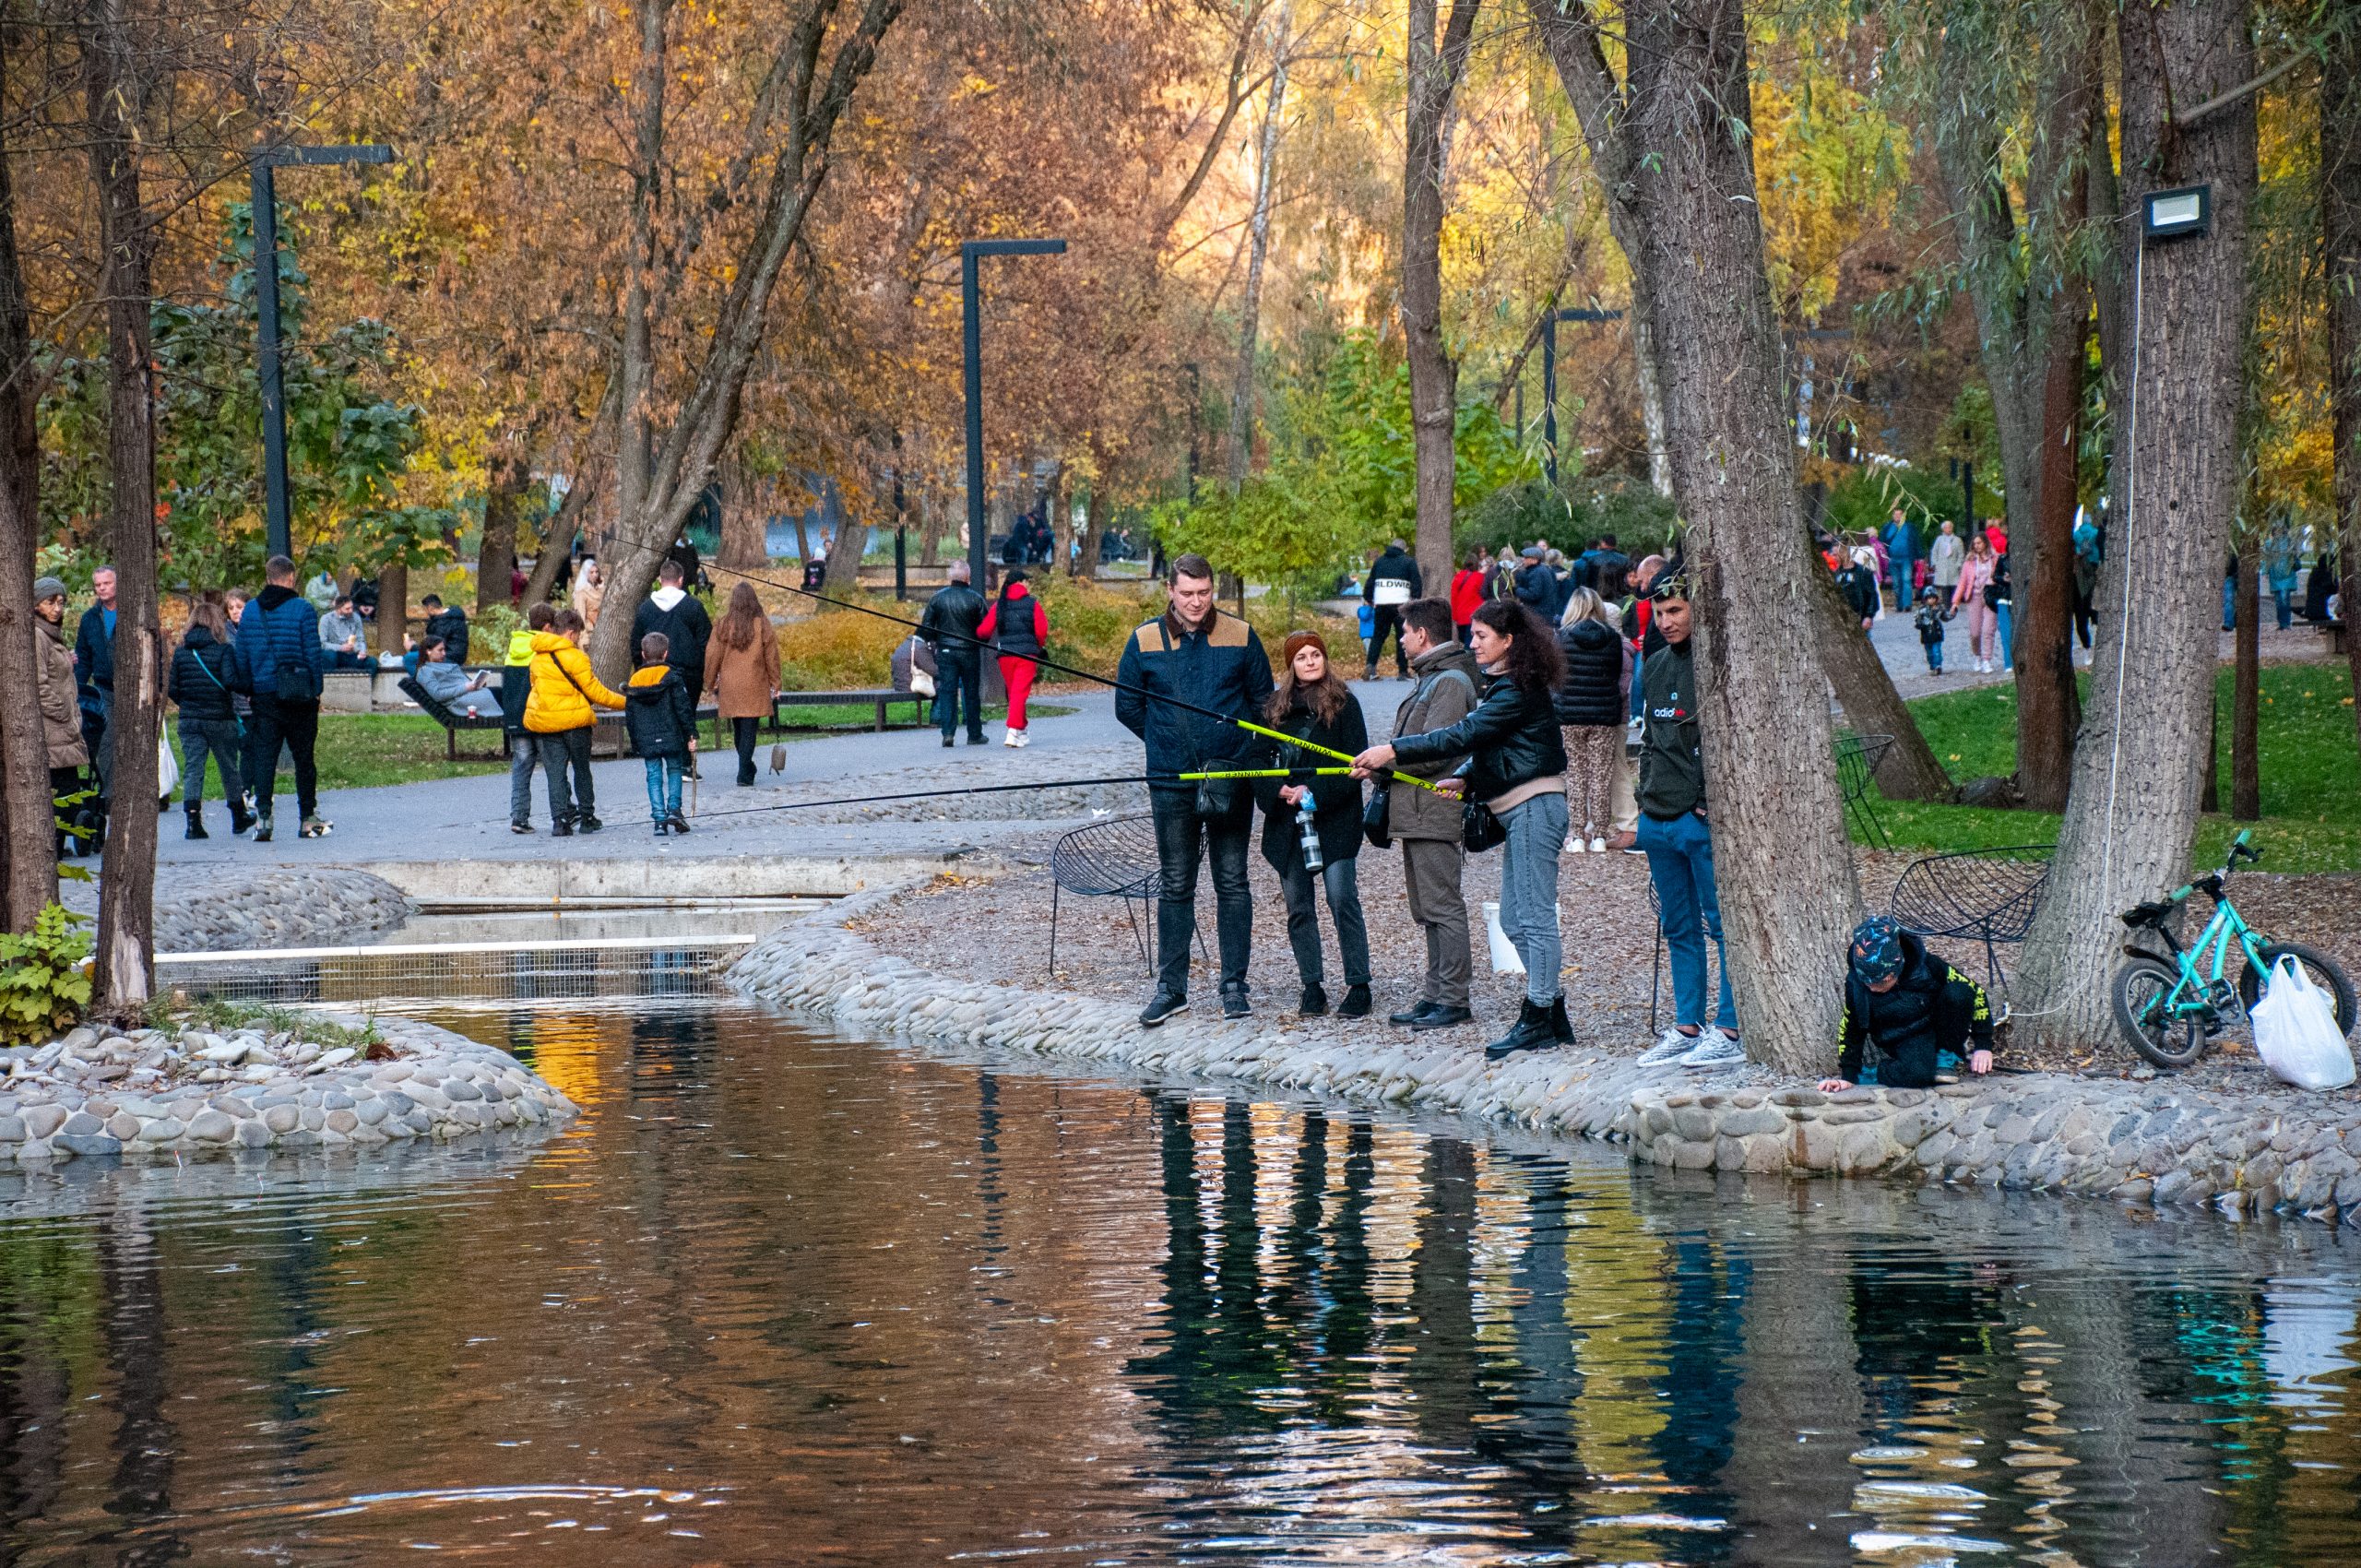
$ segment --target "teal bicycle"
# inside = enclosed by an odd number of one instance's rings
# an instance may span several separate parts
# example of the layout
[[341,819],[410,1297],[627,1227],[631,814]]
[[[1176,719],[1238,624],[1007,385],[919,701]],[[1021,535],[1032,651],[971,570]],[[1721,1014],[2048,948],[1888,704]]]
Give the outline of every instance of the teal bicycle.
[[[2262,858],[2243,831],[2236,837],[2223,868],[2185,885],[2161,899],[2142,903],[2120,916],[2134,935],[2124,950],[2132,958],[2114,977],[2114,1006],[2118,1026],[2135,1051],[2160,1067],[2181,1068],[2197,1062],[2213,1037],[2245,1017],[2279,959],[2291,956],[2317,986],[2332,993],[2339,1029],[2349,1038],[2355,1023],[2355,992],[2334,960],[2302,944],[2272,940],[2249,927],[2224,894],[2224,881],[2242,861],[2258,861]],[[2196,939],[2185,948],[2173,933],[2173,920],[2191,894],[2202,892],[2214,902],[2213,915]],[[2235,943],[2239,958],[2234,981],[2225,976]]]

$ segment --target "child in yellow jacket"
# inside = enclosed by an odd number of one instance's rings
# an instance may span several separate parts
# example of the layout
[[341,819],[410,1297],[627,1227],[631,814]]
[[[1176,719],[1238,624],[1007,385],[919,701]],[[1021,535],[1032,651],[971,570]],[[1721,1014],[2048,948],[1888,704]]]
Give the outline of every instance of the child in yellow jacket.
[[539,738],[548,781],[553,837],[599,831],[603,826],[595,814],[595,790],[589,764],[597,707],[623,709],[626,699],[600,683],[580,645],[586,624],[580,613],[571,608],[559,612],[550,630],[532,634],[529,692],[523,717],[525,730]]

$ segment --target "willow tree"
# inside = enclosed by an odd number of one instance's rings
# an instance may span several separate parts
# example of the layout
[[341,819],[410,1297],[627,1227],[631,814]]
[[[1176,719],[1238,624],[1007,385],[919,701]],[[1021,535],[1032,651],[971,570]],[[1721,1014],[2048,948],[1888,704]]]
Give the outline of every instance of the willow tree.
[[[2241,384],[2248,327],[2248,220],[2257,177],[2255,82],[2248,0],[2167,0],[2125,6],[2118,19],[2121,213],[2125,362],[2108,550],[2097,592],[2110,631],[2096,648],[2088,713],[2047,891],[2028,934],[2019,988],[2023,1016],[2045,1040],[2086,1043],[2113,1030],[2107,980],[2120,941],[2119,911],[2174,886],[2186,870],[2211,739],[2219,586],[2226,529],[2241,497]],[[2211,225],[2204,232],[2148,242],[2142,225],[2149,192],[2199,184],[2210,186]]]
[[1591,145],[1614,148],[1598,166],[1612,202],[1626,205],[1631,267],[1651,297],[1664,395],[1674,498],[1688,524],[1705,773],[1728,961],[1748,1054],[1793,1073],[1822,1063],[1837,1026],[1845,944],[1860,909],[1834,770],[1833,727],[1825,703],[1797,697],[1822,690],[1812,607],[1819,567],[1807,552],[1787,422],[1780,338],[1770,294],[1750,125],[1748,21],[1741,0],[1625,0],[1617,39],[1623,72],[1609,64],[1608,16],[1586,0],[1527,0]]

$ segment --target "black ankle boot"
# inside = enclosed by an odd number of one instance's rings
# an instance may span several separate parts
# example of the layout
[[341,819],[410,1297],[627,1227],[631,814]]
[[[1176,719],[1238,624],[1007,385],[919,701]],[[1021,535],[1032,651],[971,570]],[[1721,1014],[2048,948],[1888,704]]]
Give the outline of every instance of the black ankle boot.
[[1551,1003],[1548,1011],[1548,1022],[1553,1039],[1560,1044],[1572,1044],[1575,1039],[1566,1009],[1565,1001],[1562,993]]
[[1305,985],[1301,991],[1299,1012],[1301,1016],[1315,1016],[1324,1015],[1328,1009],[1328,1000],[1323,986],[1316,981]]
[[1548,1009],[1528,999],[1521,1000],[1519,1019],[1506,1035],[1486,1046],[1487,1058],[1498,1060],[1519,1051],[1547,1048],[1555,1043],[1551,1034]]
[[184,810],[186,821],[184,839],[194,840],[209,838],[209,835],[203,824],[201,808],[199,804],[192,802],[185,805]]
[[255,819],[247,810],[242,797],[229,802],[231,830],[234,835],[243,835],[253,827]]

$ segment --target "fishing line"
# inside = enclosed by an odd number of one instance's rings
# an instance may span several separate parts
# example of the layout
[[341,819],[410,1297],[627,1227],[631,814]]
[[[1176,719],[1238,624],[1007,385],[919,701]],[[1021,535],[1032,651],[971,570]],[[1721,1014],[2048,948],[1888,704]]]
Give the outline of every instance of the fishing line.
[[778,802],[699,814],[697,822],[721,817],[834,806],[865,805],[893,802],[985,793],[1165,782],[1193,782],[1203,779],[1281,778],[1345,775],[1352,770],[1342,767],[1323,768],[1303,767],[1180,773],[1109,776],[1099,778],[1026,781],[810,801]]
[[[1093,671],[1060,663],[1040,655],[1023,655],[1038,666],[1136,695],[1145,700],[1160,702],[1298,747],[1348,762],[1351,756],[1173,696],[1149,691]],[[925,630],[919,622],[788,583],[776,578],[715,564],[706,569],[782,590],[917,631]],[[1440,793],[1432,782],[1391,768],[1375,770],[1377,774]],[[981,637],[938,628],[934,635],[972,645],[979,653],[993,646]],[[670,553],[624,540],[623,548],[668,559]],[[1222,614],[1217,606],[1209,609],[1209,614]]]

